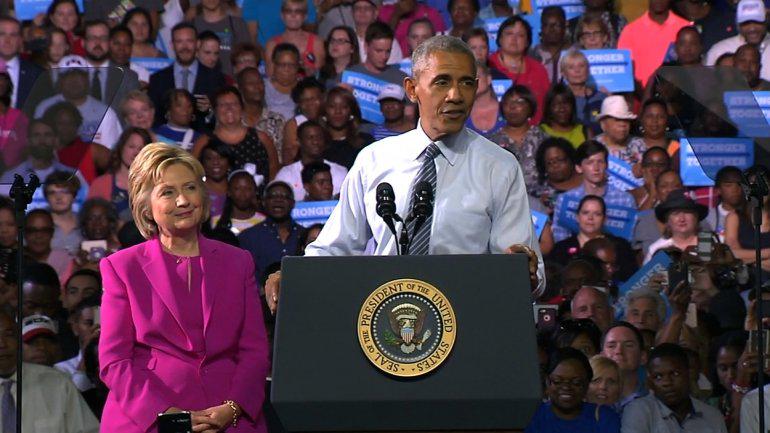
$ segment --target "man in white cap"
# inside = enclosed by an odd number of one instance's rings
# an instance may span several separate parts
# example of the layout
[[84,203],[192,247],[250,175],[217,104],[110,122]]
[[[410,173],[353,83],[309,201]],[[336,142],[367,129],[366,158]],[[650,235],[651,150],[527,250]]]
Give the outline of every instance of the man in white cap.
[[711,66],[715,65],[720,56],[727,53],[734,53],[743,45],[748,43],[757,47],[761,54],[761,64],[760,77],[766,80],[770,80],[770,50],[765,50],[770,42],[770,36],[767,31],[766,9],[762,0],[741,0],[738,4],[736,12],[736,23],[738,27],[739,34],[720,41],[711,48],[706,55],[705,64]]
[[399,135],[414,128],[405,116],[405,92],[402,86],[390,84],[383,87],[378,95],[377,99],[380,104],[380,109],[384,119],[384,123],[373,128],[372,134],[376,141],[387,137]]

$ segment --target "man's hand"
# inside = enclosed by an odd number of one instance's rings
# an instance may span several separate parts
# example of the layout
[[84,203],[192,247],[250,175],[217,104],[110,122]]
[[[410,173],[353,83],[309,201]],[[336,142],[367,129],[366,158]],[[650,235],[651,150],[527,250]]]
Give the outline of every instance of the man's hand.
[[537,289],[539,281],[537,274],[538,268],[538,259],[537,255],[534,250],[529,247],[525,245],[519,244],[514,244],[506,249],[506,254],[513,254],[522,253],[527,254],[528,258],[529,270],[531,287],[533,291]]
[[265,295],[268,307],[273,315],[276,313],[280,289],[280,284],[281,272],[277,271],[268,276],[265,286]]

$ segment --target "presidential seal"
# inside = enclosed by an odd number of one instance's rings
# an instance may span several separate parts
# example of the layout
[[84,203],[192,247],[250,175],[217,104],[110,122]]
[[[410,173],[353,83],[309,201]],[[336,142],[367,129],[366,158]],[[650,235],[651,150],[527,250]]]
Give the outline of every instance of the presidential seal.
[[398,279],[384,284],[376,289],[364,302],[358,318],[358,338],[363,352],[374,365],[385,373],[401,377],[414,377],[426,374],[437,368],[449,355],[453,347],[457,330],[456,318],[449,300],[435,287],[423,281],[411,279]]

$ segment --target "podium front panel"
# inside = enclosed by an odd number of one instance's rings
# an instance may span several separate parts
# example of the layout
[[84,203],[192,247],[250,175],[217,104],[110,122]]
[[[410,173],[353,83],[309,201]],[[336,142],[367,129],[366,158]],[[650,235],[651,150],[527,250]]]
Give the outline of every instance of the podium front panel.
[[[290,431],[473,430],[521,429],[528,423],[539,401],[541,389],[526,255],[448,255],[428,256],[288,257],[282,263],[282,287],[275,332],[272,380],[272,403],[284,426]],[[422,280],[434,286],[444,294],[453,307],[456,321],[456,337],[452,351],[440,366],[426,375],[414,378],[395,377],[378,370],[365,355],[358,339],[357,320],[363,304],[373,291],[387,282],[403,278]]]

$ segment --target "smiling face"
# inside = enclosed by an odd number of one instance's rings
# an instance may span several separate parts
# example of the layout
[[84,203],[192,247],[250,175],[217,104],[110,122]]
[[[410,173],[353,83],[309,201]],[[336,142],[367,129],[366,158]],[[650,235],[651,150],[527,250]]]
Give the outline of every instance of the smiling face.
[[667,224],[673,235],[677,235],[684,237],[694,236],[697,232],[698,222],[697,214],[691,211],[683,210],[672,210],[667,217]]
[[169,235],[173,234],[183,236],[198,230],[203,214],[203,194],[205,194],[193,172],[186,164],[177,163],[167,167],[150,193],[150,206],[153,219],[157,225],[161,234]]
[[588,388],[588,375],[581,363],[574,359],[568,359],[559,364],[548,377],[546,391],[554,408],[559,413],[566,414],[570,414],[581,411],[580,410]]
[[219,182],[225,179],[229,170],[229,160],[215,151],[205,147],[202,153],[202,165],[203,165],[206,178],[216,182]]
[[458,132],[463,128],[474,101],[477,85],[475,66],[473,57],[462,53],[437,51],[429,55],[422,70],[416,71],[415,76],[405,80],[405,90],[410,100],[418,104],[421,127],[433,141],[446,135]]

